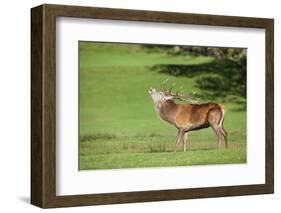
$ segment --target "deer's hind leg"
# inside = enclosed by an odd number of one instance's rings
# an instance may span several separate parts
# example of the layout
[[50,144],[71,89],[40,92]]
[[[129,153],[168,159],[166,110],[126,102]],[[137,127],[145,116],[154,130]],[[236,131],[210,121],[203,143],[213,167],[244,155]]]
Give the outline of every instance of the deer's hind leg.
[[223,136],[225,144],[225,148],[228,148],[228,137],[227,139],[228,134],[224,127],[223,128],[223,123],[219,126],[219,131],[220,129],[221,133]]
[[209,111],[208,118],[207,118],[210,125],[212,127],[216,134],[217,138],[217,149],[219,149],[221,145],[223,135],[222,130],[222,129],[219,125],[219,123],[221,119],[221,111],[218,109],[213,109]]
[[179,129],[177,136],[176,143],[175,152],[177,152],[178,145],[183,141],[183,139],[184,133],[185,133],[183,129]]
[[212,126],[217,136],[217,149],[220,149],[222,141],[222,133],[220,131],[219,126]]
[[219,124],[220,130],[223,136],[225,145],[225,148],[228,148],[228,144],[227,137],[228,134],[223,125],[224,117],[224,111],[222,114],[222,117]]

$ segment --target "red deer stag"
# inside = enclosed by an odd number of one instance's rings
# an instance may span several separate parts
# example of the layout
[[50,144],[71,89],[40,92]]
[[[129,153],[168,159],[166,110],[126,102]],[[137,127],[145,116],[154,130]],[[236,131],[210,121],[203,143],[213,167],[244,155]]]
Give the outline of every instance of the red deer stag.
[[227,132],[223,126],[225,114],[224,106],[222,104],[210,102],[211,103],[195,104],[178,104],[173,101],[176,99],[185,100],[192,99],[192,95],[179,92],[173,93],[171,88],[167,89],[163,86],[161,90],[150,88],[149,93],[151,96],[155,105],[155,108],[161,119],[174,125],[178,130],[176,142],[175,152],[177,151],[177,147],[182,141],[184,145],[184,152],[186,151],[187,141],[187,136],[190,131],[199,130],[205,128],[212,127],[216,134],[217,138],[217,149],[219,149],[223,137],[224,139],[226,149],[228,145],[227,138]]

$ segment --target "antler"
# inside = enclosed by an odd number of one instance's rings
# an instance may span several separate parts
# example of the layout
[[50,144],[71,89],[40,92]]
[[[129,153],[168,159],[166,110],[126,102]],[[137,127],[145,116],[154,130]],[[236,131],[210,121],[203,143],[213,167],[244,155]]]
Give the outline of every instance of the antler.
[[192,93],[185,93],[184,94],[183,89],[182,85],[177,91],[178,92],[172,92],[172,90],[175,86],[175,84],[174,84],[168,89],[166,88],[166,84],[168,80],[167,78],[162,84],[162,85],[161,89],[164,94],[168,96],[172,96],[174,98],[172,99],[177,99],[185,101],[189,101],[193,103],[197,103],[198,101],[198,99],[195,99],[194,96],[195,92],[193,90]]
[[166,92],[166,83],[167,83],[169,79],[166,79],[166,80],[162,82],[161,90],[164,92],[165,90]]

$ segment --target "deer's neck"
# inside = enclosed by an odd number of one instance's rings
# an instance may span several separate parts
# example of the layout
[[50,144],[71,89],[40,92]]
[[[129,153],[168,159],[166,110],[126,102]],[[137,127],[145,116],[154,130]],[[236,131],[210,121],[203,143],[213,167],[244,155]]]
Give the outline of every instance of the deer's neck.
[[177,109],[178,105],[174,103],[175,102],[171,100],[167,100],[166,102],[160,103],[156,105],[156,109],[160,117],[164,120],[168,122],[173,123],[175,122],[175,118],[177,111]]

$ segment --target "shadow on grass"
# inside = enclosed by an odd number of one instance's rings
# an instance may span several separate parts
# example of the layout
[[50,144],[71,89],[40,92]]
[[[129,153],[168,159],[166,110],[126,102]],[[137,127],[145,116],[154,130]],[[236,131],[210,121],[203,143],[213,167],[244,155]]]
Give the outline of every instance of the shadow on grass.
[[[174,144],[160,144],[156,146],[152,146],[148,145],[148,149],[147,153],[178,153],[184,152],[183,150],[183,146],[179,147],[178,148],[176,152],[175,152],[175,148],[176,148]],[[191,148],[187,148],[186,153],[190,152],[205,151],[217,150],[217,148],[215,147],[199,147],[193,148],[195,147],[189,147]]]
[[109,140],[113,139],[117,139],[118,137],[118,136],[114,134],[102,133],[98,133],[96,134],[88,134],[80,135],[80,142],[85,142],[101,139]]
[[[121,135],[109,133],[90,133],[86,134],[80,134],[80,138],[79,136],[80,142],[88,142],[98,140],[107,140],[122,139],[126,139],[130,138],[130,137],[125,135]],[[167,136],[155,133],[145,133],[143,134],[138,134],[134,136],[131,136],[131,138],[137,139],[144,138],[164,138]]]
[[187,153],[189,151],[193,151],[191,152],[196,151],[194,152],[199,151],[207,151],[216,150],[218,149],[213,147],[211,148],[192,148],[194,149],[190,148],[192,149],[187,149]]
[[207,100],[222,100],[239,104],[241,107],[237,111],[245,110],[246,106],[246,59],[240,62],[236,62],[231,60],[223,59],[225,60],[215,60],[211,62],[202,64],[188,65],[180,64],[161,64],[152,66],[151,70],[177,77],[182,76],[195,79],[195,87],[200,89],[200,93],[199,98]]

